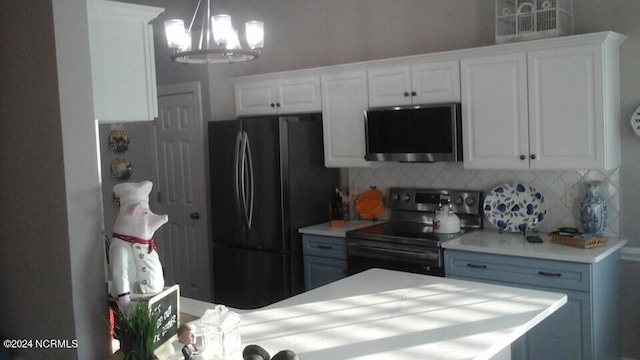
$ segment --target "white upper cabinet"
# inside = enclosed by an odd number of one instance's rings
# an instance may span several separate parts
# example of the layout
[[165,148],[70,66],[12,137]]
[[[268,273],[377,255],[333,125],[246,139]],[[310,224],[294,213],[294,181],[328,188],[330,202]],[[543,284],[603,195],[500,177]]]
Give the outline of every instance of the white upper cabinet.
[[322,75],[321,79],[322,85],[322,108],[325,163],[326,167],[362,167],[371,166],[370,162],[365,161],[365,140],[364,111],[368,108],[367,85],[367,74],[366,70],[339,72]]
[[428,104],[460,101],[460,77],[459,60],[435,62],[428,62],[411,65],[401,66],[394,65],[371,69],[368,72],[369,106],[376,107],[398,106],[416,104]]
[[277,113],[276,104],[279,103],[275,100],[277,91],[274,81],[271,80],[267,81],[259,81],[239,82],[234,85],[236,110],[236,116],[249,115],[273,114]]
[[282,75],[275,77],[247,77],[234,79],[236,115],[241,116],[321,112],[321,102],[320,75],[302,75],[286,76]]
[[157,93],[153,36],[153,30],[149,22],[158,16],[165,9],[112,1],[88,0],[88,20],[95,118],[102,123],[137,121],[149,121],[158,116]]
[[521,169],[530,167],[528,161],[529,154],[526,61],[526,55],[519,53],[465,59],[461,60],[462,106],[464,168],[498,168]]
[[[598,44],[545,50],[532,51],[527,54],[528,67],[529,125],[530,152],[536,161],[530,160],[531,168],[539,168],[612,169],[620,165],[620,153],[619,81],[616,69],[613,74],[605,68],[605,53],[602,46]],[[612,92],[607,91],[608,84]]]
[[500,55],[476,57],[461,60],[464,158],[464,167],[472,169],[613,169],[620,165],[619,62],[618,47],[625,37],[614,33],[608,33],[584,44],[565,44]]
[[411,71],[409,66],[394,67],[386,67],[378,69],[370,69],[368,72],[368,89],[369,103],[371,107],[378,107],[407,105],[412,103]]

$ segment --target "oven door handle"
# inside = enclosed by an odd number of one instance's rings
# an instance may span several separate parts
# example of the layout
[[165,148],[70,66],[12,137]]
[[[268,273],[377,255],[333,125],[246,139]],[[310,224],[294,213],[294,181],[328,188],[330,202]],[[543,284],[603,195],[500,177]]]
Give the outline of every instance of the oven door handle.
[[367,256],[372,257],[386,259],[399,259],[397,258],[416,260],[425,260],[438,261],[440,256],[436,249],[433,253],[415,252],[391,249],[372,246],[365,246],[354,244],[348,244],[348,251],[349,255],[363,257]]

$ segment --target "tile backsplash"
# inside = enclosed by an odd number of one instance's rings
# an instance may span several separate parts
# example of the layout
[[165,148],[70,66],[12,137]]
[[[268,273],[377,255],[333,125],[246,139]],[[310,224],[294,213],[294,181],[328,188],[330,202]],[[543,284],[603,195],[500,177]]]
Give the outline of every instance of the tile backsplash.
[[[601,190],[602,196],[608,204],[607,227],[605,235],[613,237],[620,237],[620,192],[620,169],[607,172],[594,170],[582,171],[569,170],[565,171],[501,170],[464,170],[462,163],[390,163],[383,166],[368,168],[349,168],[348,173],[349,186],[358,193],[368,190],[370,186],[375,186],[386,195],[390,187],[438,188],[480,190],[487,194],[498,185],[517,182],[530,185],[543,194],[547,207],[547,217],[538,225],[538,230],[545,232],[553,231],[559,227],[566,226],[581,228],[580,215],[580,204],[585,195],[586,189],[585,182],[597,180],[602,182]],[[485,221],[485,228],[494,227],[490,222]],[[385,212],[381,217],[386,219],[389,213]]]

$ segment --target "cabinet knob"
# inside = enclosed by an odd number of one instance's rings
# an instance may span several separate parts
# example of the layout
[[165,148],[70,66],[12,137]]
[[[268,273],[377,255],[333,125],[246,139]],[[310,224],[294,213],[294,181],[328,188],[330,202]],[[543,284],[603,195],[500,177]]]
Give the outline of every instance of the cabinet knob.
[[404,92],[403,96],[404,95],[406,97],[410,96],[409,95],[409,93],[408,92]]
[[273,107],[271,108],[275,107],[275,104],[274,103],[270,103],[270,107]]
[[280,107],[282,105],[280,103],[276,103],[276,107]]
[[524,155],[520,155],[520,160],[525,160],[526,158],[526,156]]
[[415,96],[418,94],[414,91],[412,91],[411,94],[411,96]]
[[531,154],[530,157],[530,159],[535,160],[536,159],[536,155],[535,154]]

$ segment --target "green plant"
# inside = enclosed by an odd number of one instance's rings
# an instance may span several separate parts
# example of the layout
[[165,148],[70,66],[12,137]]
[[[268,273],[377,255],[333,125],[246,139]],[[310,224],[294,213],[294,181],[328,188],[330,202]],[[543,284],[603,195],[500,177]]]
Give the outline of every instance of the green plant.
[[124,360],[150,360],[154,359],[154,339],[159,332],[157,325],[160,314],[152,313],[145,303],[136,303],[125,311],[116,310],[115,315],[115,327],[114,331],[116,339],[120,341],[120,346],[124,356]]

